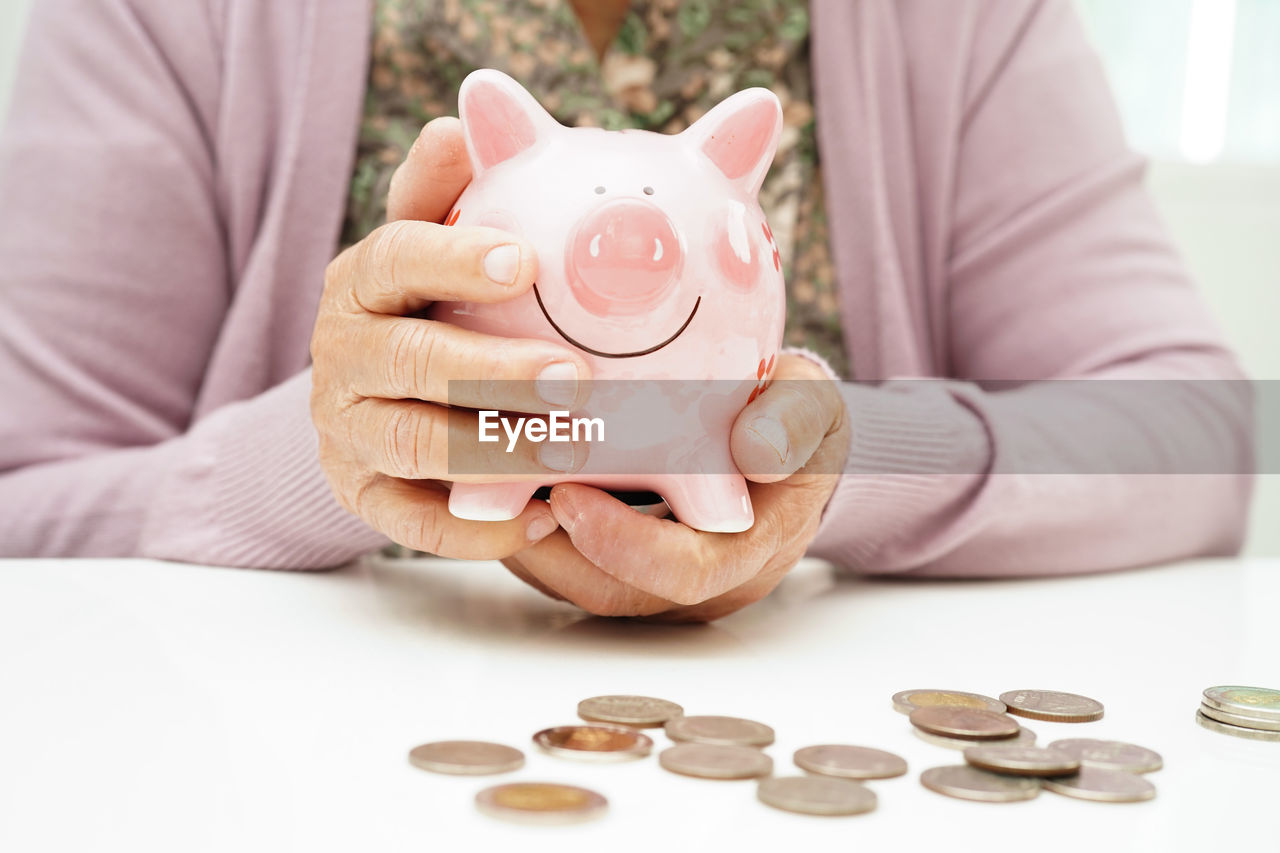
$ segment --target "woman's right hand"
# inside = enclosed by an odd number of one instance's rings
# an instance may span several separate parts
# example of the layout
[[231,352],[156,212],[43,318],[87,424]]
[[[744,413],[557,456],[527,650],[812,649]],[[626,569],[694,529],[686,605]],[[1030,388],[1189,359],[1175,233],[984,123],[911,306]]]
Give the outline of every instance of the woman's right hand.
[[[558,527],[547,503],[533,500],[514,520],[481,522],[456,519],[447,510],[448,491],[441,481],[485,482],[486,477],[450,475],[450,456],[455,470],[483,470],[482,458],[506,446],[479,443],[475,418],[444,406],[531,412],[574,408],[580,400],[563,398],[576,377],[580,394],[590,369],[578,353],[549,342],[492,337],[416,316],[433,301],[501,302],[525,293],[536,279],[537,258],[530,243],[498,229],[440,224],[470,179],[471,172],[458,119],[442,118],[428,124],[393,178],[388,199],[388,222],[329,263],[311,345],[313,366],[312,417],[319,435],[320,462],[339,503],[399,544],[429,553],[468,559],[498,559],[520,552]],[[587,448],[520,442],[502,469],[542,478],[581,468]],[[487,380],[456,384],[470,389],[467,399],[449,399],[450,379]],[[557,451],[539,456],[539,447]]]

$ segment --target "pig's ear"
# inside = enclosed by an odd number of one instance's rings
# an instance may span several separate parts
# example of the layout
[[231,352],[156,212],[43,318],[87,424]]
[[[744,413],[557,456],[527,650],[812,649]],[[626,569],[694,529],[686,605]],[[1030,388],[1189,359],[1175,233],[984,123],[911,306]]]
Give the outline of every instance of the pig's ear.
[[473,71],[463,82],[459,94],[459,111],[467,147],[475,176],[529,148],[559,125],[519,83],[507,75],[491,69]]
[[758,193],[774,157],[782,129],[782,111],[777,97],[767,88],[752,88],[740,92],[720,103],[681,134],[708,156],[723,173],[752,196]]

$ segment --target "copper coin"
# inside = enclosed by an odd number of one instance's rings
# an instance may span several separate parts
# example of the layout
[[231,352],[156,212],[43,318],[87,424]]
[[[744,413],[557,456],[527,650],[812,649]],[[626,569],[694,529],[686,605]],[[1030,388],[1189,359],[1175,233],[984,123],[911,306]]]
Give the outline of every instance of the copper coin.
[[853,779],[883,779],[904,775],[908,769],[907,762],[895,754],[881,750],[851,745],[816,745],[797,750],[793,757],[794,763],[803,770],[826,776]]
[[480,741],[440,741],[417,746],[409,752],[409,762],[417,768],[433,772],[454,775],[487,775],[513,771],[523,766],[525,762],[524,754],[520,750],[500,744]]
[[476,795],[476,805],[484,813],[501,819],[524,823],[559,824],[580,822],[600,816],[607,807],[607,801],[602,795],[587,789],[564,784],[537,782],[524,782],[497,786],[483,790]]
[[632,695],[607,695],[588,698],[578,704],[578,715],[584,720],[642,727],[659,727],[670,719],[683,714],[683,708],[678,704],[665,700],[651,697]]
[[926,707],[912,712],[909,717],[913,726],[932,734],[950,737],[971,738],[977,740],[1008,738],[1015,737],[1019,731],[1019,724],[1008,716],[992,711],[979,709],[944,707]]
[[709,779],[741,779],[767,776],[772,772],[773,760],[761,750],[746,746],[694,743],[680,743],[659,753],[659,764],[666,770],[683,775]]
[[1163,762],[1161,755],[1144,747],[1122,742],[1080,738],[1055,741],[1050,744],[1050,748],[1067,752],[1078,758],[1083,766],[1137,773],[1153,772],[1162,768]]
[[1081,695],[1056,691],[1034,690],[1016,690],[1001,694],[1000,698],[1008,707],[1008,714],[1034,719],[1058,722],[1088,722],[1102,719],[1104,712],[1104,706],[1095,700]]
[[1013,775],[1045,777],[1067,775],[1078,772],[1082,766],[1079,759],[1064,751],[1039,747],[1006,746],[997,744],[985,744],[967,748],[964,752],[964,758],[968,764],[988,771]]
[[1004,703],[985,695],[961,691],[929,689],[900,691],[891,698],[895,711],[906,714],[923,707],[961,707],[988,710],[1003,714],[1006,709]]
[[796,813],[822,816],[855,815],[872,811],[876,806],[877,798],[874,792],[860,783],[853,780],[810,776],[794,776],[763,779],[758,785],[757,796],[761,802],[776,808]]
[[1110,802],[1119,803],[1143,801],[1153,799],[1156,794],[1155,786],[1144,777],[1126,772],[1085,766],[1079,773],[1050,779],[1043,779],[1041,783],[1045,789],[1067,796],[1098,802]]
[[746,719],[723,716],[682,716],[671,719],[664,726],[666,734],[674,741],[727,745],[754,746],[766,746],[774,742],[775,734],[772,728],[764,724]]
[[938,793],[955,798],[984,802],[1011,802],[1033,799],[1039,794],[1041,784],[1038,779],[997,774],[966,765],[934,767],[926,771],[919,777],[923,786]]
[[549,754],[561,757],[590,760],[624,760],[646,757],[650,752],[654,742],[646,735],[629,727],[610,724],[590,724],[553,727],[540,731],[533,736],[534,743]]

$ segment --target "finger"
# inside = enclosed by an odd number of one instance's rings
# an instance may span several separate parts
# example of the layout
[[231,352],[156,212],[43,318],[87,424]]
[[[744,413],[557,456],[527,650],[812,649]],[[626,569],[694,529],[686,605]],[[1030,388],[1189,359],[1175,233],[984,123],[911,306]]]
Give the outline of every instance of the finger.
[[546,413],[554,409],[580,410],[589,395],[585,383],[590,370],[584,358],[567,348],[549,342],[491,336],[445,323],[416,318],[375,316],[356,319],[351,328],[344,351],[360,355],[346,367],[352,372],[352,390],[361,396],[441,402],[466,408]]
[[432,301],[501,302],[526,292],[536,277],[537,257],[530,243],[507,232],[482,226],[452,226],[402,219],[379,227],[363,240],[343,252],[326,269],[326,295],[350,312],[402,315],[418,312]]
[[601,616],[625,617],[655,614],[672,608],[673,603],[624,584],[592,563],[576,550],[569,538],[559,530],[537,543],[537,547],[520,553],[518,557],[520,566],[541,585],[586,611]]
[[591,562],[626,585],[678,604],[697,604],[736,588],[756,574],[770,553],[766,541],[771,532],[764,532],[759,517],[751,530],[741,534],[702,533],[670,519],[652,517],[636,511],[598,489],[574,484],[564,484],[553,487],[549,504],[576,549]]
[[[393,477],[411,480],[442,479],[458,482],[481,483],[535,479],[544,480],[579,471],[589,454],[586,441],[531,441],[522,428],[490,422],[486,432],[495,439],[483,443],[476,411],[447,408],[417,401],[365,398],[352,405],[344,414],[358,460],[372,470]],[[518,432],[514,440],[506,431],[509,427]]]
[[387,477],[377,477],[365,486],[356,497],[353,509],[366,522],[401,545],[440,556],[473,560],[500,559],[525,549],[555,530],[554,518],[543,501],[531,501],[519,516],[508,521],[474,522],[453,517],[447,509],[448,493],[443,487],[409,482]]
[[711,622],[728,616],[767,597],[778,585],[794,565],[794,561],[789,565],[781,562],[777,567],[771,567],[744,584],[722,595],[697,605],[679,607],[660,613],[644,617],[646,621],[681,622]]
[[459,118],[441,116],[425,125],[402,163],[396,170],[390,182],[387,209],[388,221],[407,219],[441,223],[471,179],[472,173]]
[[844,404],[834,385],[815,364],[800,356],[784,355],[779,362],[778,370],[770,386],[740,412],[731,433],[730,446],[735,463],[749,480],[765,483],[785,479],[807,464],[826,437],[841,426],[845,419]]
[[544,595],[557,601],[568,601],[567,599],[542,583],[526,569],[515,555],[501,559],[502,563],[512,575]]

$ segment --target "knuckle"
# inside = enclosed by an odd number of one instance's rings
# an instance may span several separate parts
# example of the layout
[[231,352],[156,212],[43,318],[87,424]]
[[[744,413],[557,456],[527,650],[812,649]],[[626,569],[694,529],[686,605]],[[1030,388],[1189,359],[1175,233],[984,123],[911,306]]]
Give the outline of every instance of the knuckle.
[[431,325],[425,321],[408,319],[396,323],[392,329],[388,343],[389,356],[384,363],[388,385],[405,396],[422,398],[426,381],[427,367],[436,349],[436,336]]
[[364,243],[366,253],[364,259],[366,272],[371,282],[382,291],[390,293],[401,293],[398,283],[400,279],[399,270],[415,230],[414,222],[407,220],[400,220],[388,223],[375,230]]
[[388,416],[382,437],[384,458],[390,470],[384,472],[395,476],[413,479],[422,479],[420,467],[421,458],[420,451],[424,433],[429,437],[431,430],[428,419],[422,418],[416,410],[404,404],[394,404]]

